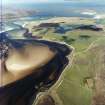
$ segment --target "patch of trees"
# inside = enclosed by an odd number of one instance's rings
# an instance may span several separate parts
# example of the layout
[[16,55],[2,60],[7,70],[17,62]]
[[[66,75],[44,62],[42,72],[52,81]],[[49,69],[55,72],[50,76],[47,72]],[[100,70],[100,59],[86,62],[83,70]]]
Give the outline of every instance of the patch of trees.
[[82,39],[88,39],[92,36],[86,35],[80,35],[79,37]]
[[60,26],[59,23],[43,23],[38,26],[40,27],[59,27]]
[[76,28],[77,29],[87,30],[98,31],[103,31],[103,28],[100,27],[95,25],[82,25]]
[[69,44],[70,44],[74,43],[76,39],[72,38],[68,38],[67,36],[62,36],[63,41]]

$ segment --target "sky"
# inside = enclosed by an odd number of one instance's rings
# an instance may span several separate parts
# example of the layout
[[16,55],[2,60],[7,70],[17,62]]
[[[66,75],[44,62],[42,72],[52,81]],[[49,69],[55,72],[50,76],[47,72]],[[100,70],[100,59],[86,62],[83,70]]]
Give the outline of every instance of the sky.
[[3,4],[7,4],[16,3],[30,3],[28,2],[33,3],[41,3],[54,2],[92,2],[92,1],[100,3],[105,3],[105,0],[3,0]]
[[12,3],[26,3],[31,2],[36,3],[40,3],[53,2],[57,2],[55,1],[59,2],[63,2],[65,0],[3,0],[3,3],[7,3],[5,4]]

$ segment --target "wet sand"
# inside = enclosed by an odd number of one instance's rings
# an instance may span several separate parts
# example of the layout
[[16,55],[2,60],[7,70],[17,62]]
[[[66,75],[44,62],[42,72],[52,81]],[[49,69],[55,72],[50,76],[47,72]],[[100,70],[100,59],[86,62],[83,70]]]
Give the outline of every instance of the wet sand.
[[[30,45],[32,44],[22,47],[24,48],[16,49],[14,48],[10,49],[9,55],[5,62],[4,61],[6,68],[6,70],[4,70],[3,79],[3,85],[6,85],[16,81],[17,80],[21,79],[26,76],[29,75],[34,72],[34,73],[39,71],[41,69],[39,68],[46,64],[55,56],[56,52],[52,51],[51,52],[51,48],[50,50],[49,47],[45,45]],[[14,78],[9,78],[12,76]]]

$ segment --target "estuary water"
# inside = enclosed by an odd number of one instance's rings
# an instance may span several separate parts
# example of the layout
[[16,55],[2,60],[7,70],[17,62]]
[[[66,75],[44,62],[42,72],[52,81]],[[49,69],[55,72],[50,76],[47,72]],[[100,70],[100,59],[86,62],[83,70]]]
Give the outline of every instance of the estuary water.
[[[84,18],[101,19],[105,19],[105,3],[101,3],[93,1],[94,2],[73,2],[57,3],[30,3],[18,4],[14,6],[16,7],[12,6],[15,4],[7,5],[5,5],[4,8],[9,8],[5,10],[7,13],[10,12],[11,8],[13,11],[14,9],[17,10],[15,9],[24,10],[33,10],[31,11],[35,10],[39,12],[34,13],[29,16],[29,15],[25,17],[24,16],[20,18],[16,19],[14,19],[14,20],[10,22],[6,22],[0,33],[3,32],[8,31],[12,31],[18,29],[18,30],[20,29],[21,31],[21,26],[23,26],[25,22],[41,20],[48,19],[54,17],[77,17]],[[14,24],[15,23],[17,24]]]

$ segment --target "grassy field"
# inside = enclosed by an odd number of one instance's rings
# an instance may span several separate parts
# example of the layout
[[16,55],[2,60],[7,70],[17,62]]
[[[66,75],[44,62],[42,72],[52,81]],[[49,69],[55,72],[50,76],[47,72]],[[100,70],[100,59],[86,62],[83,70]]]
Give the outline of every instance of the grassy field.
[[[100,79],[96,80],[97,74],[103,74],[101,73],[105,67],[102,66],[105,64],[105,62],[103,62],[105,57],[104,58],[105,44],[105,32],[103,31],[82,30],[75,30],[69,31],[63,34],[58,33],[54,33],[54,29],[52,28],[46,31],[45,29],[39,31],[40,35],[44,39],[55,41],[64,42],[74,47],[75,49],[74,51],[72,64],[69,66],[68,67],[62,75],[62,79],[60,79],[64,81],[62,83],[56,90],[56,92],[58,95],[63,104],[63,105],[104,105],[105,103],[103,104],[101,104],[102,100],[103,99],[98,100],[101,102],[97,102],[97,100],[93,100],[92,102],[93,97],[99,98],[97,94],[102,93],[99,89],[104,88],[105,88],[104,86],[101,85],[103,84],[105,84],[104,82],[101,81],[103,79]],[[78,24],[74,22],[74,24],[72,23],[74,25],[83,24],[87,25],[88,24],[93,24],[96,22],[91,20],[92,21],[85,20],[85,23],[79,23],[79,21],[78,20]],[[99,91],[100,92],[96,94],[95,90]],[[104,22],[100,21],[98,23],[100,24]],[[100,83],[102,82],[102,84],[100,85],[99,83]],[[99,103],[100,104],[95,104],[95,103]],[[62,104],[58,104],[56,105],[60,105]],[[102,87],[97,86],[99,85]],[[71,25],[70,22],[69,24]],[[45,32],[44,34],[42,33]],[[99,82],[97,82],[98,80]]]
[[[73,31],[67,32],[67,33],[63,35],[55,33],[52,33],[52,31],[47,32],[44,36],[43,34],[43,39],[47,39],[55,41],[65,42],[70,45],[72,45],[75,49],[77,54],[77,52],[85,51],[83,50],[87,49],[88,46],[94,41],[101,37],[103,37],[104,34],[105,36],[105,32],[101,31],[100,32],[85,30],[75,30]],[[85,38],[85,37],[82,36],[89,36]]]
[[[92,99],[95,89],[99,88],[98,89],[99,93],[103,93],[104,92],[100,92],[99,87],[100,85],[105,84],[104,80],[103,83],[99,82],[101,84],[99,85],[95,79],[98,73],[99,74],[104,70],[103,67],[104,64],[105,66],[105,62],[102,62],[103,59],[105,59],[105,56],[103,55],[105,50],[105,38],[102,38],[94,42],[93,46],[89,47],[91,48],[87,50],[89,51],[78,53],[77,55],[75,52],[74,57],[74,59],[72,63],[72,66],[66,70],[63,76],[63,82],[59,88],[57,89],[57,93],[58,93],[60,97],[63,102],[64,105],[91,105]],[[99,104],[93,104],[96,105],[102,105],[102,100],[101,98]],[[96,98],[99,99],[99,96],[96,95]],[[101,88],[105,89],[104,85],[103,87],[102,85]],[[95,99],[96,103],[98,103],[97,100],[96,101]],[[99,81],[101,81],[100,78]],[[104,102],[103,105],[105,104]]]
[[[67,32],[66,34],[62,35],[57,34],[53,33],[50,31],[43,36],[43,39],[50,39],[50,40],[66,42],[67,44],[71,45],[75,48],[73,62],[72,61],[72,66],[67,69],[63,75],[62,79],[63,81],[59,88],[56,91],[60,98],[63,103],[63,105],[91,105],[94,92],[95,88],[95,78],[98,70],[100,70],[102,65],[100,60],[100,62],[99,63],[100,56],[103,51],[102,52],[94,48],[95,44],[97,45],[100,43],[97,41],[104,39],[105,37],[105,32],[100,32],[85,30],[74,30],[76,31]],[[104,40],[103,43],[105,43]],[[101,40],[100,42],[102,43]],[[101,44],[100,47],[101,49]],[[99,105],[101,105],[100,103]],[[92,50],[93,49],[95,50]]]

